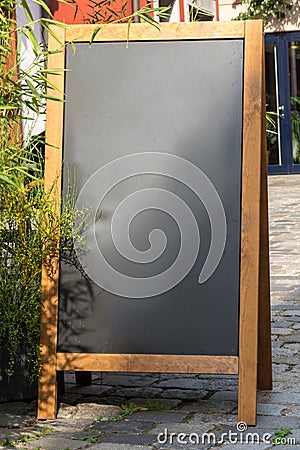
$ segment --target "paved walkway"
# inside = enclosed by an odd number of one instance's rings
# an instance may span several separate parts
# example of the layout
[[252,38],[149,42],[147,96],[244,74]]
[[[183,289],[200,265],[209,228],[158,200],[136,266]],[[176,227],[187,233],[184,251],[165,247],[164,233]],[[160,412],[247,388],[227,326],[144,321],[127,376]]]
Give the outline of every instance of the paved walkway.
[[[232,376],[211,376],[131,374],[94,374],[93,386],[81,387],[75,385],[73,374],[66,374],[67,392],[62,399],[57,420],[37,423],[36,418],[36,403],[0,404],[0,441],[7,446],[14,445],[25,449],[60,450],[90,448],[94,450],[161,449],[195,449],[222,448],[239,450],[247,447],[255,450],[273,448],[272,438],[282,438],[280,449],[300,449],[300,356],[299,351],[300,333],[300,287],[299,283],[300,247],[300,176],[274,176],[269,178],[272,301],[272,322],[274,389],[258,393],[258,425],[238,434],[239,443],[232,443],[237,435],[228,435],[229,431],[237,433],[237,378]],[[248,438],[248,444],[239,442]],[[253,445],[257,440],[259,436],[260,442]],[[208,436],[202,433],[213,433]]]

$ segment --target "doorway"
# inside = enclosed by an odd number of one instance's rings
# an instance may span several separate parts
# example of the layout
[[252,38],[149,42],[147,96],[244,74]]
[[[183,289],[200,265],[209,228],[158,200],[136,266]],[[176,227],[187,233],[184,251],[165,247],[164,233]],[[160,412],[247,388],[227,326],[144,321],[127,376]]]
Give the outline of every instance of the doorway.
[[267,142],[269,173],[285,174],[294,173],[300,173],[300,32],[293,32],[291,33],[279,33],[266,35],[265,39],[266,55],[266,82],[267,126]]

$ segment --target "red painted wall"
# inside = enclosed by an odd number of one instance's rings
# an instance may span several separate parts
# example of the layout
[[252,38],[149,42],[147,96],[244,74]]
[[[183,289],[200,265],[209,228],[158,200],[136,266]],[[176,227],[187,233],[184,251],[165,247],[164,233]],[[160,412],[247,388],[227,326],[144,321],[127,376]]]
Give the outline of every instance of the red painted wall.
[[[88,23],[89,14],[93,14],[93,10],[90,6],[94,4],[89,0],[67,0],[67,3],[55,0],[50,0],[49,3],[50,9],[56,20],[66,23],[70,24],[77,23]],[[107,5],[102,6],[101,13],[105,15],[107,19],[111,14],[107,7],[117,12],[121,12],[122,6],[126,3],[126,0],[119,0],[111,1],[107,0]],[[130,15],[132,11],[132,7],[131,0],[128,0],[125,10],[125,14],[126,16]],[[117,19],[113,15],[110,21]],[[96,22],[100,23],[104,21],[101,19]],[[119,14],[119,17],[122,17],[122,14]]]

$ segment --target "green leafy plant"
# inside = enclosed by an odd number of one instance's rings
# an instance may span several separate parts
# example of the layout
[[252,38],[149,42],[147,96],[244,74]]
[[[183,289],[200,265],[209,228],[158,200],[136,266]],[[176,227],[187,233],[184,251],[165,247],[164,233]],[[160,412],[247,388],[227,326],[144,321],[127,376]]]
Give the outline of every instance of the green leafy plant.
[[[108,419],[108,421],[119,421],[141,410],[141,407],[132,402],[133,403],[125,404],[127,405],[123,404],[121,406],[121,411],[116,415]],[[97,421],[102,421],[103,417],[101,416],[100,415],[97,419]]]
[[266,21],[272,19],[281,20],[285,18],[286,12],[291,10],[293,6],[292,1],[286,0],[263,0],[265,1],[257,0],[241,0],[241,3],[246,5],[247,7],[246,11],[241,13],[237,16],[236,20],[244,20],[251,19],[260,18]]
[[275,118],[277,118],[277,113],[268,111],[266,113],[267,128],[267,132],[273,134],[277,134],[276,129],[276,123]]
[[276,437],[272,439],[272,443],[275,445],[280,445],[284,443],[285,443],[285,438],[292,433],[290,429],[279,429],[274,432],[274,433]]
[[79,437],[73,436],[69,439],[75,440],[91,443],[95,443],[97,442],[97,438],[92,436]]
[[54,428],[50,427],[48,428],[46,428],[42,430],[41,429],[39,433],[41,437],[42,436],[43,436],[48,434],[54,432]]
[[163,404],[156,400],[151,399],[147,399],[147,409],[150,410],[163,410],[167,409]]
[[83,439],[85,441],[91,443],[96,443],[97,441],[97,439],[96,438],[91,436],[87,436],[87,437]]
[[24,435],[20,440],[21,443],[28,443],[26,442],[36,440],[36,437],[34,436],[28,435]]
[[196,0],[192,0],[192,1],[189,7],[189,21],[191,22],[206,21],[212,20],[214,16],[212,12],[206,9],[201,6],[198,6],[199,2]]
[[4,440],[0,441],[0,445],[4,447],[14,447],[12,448],[16,447],[17,443],[18,442],[14,441],[8,437],[7,436]]
[[291,114],[292,136],[292,143],[293,155],[293,159],[295,163],[299,163],[300,161],[300,97],[294,96],[290,98],[291,110]]

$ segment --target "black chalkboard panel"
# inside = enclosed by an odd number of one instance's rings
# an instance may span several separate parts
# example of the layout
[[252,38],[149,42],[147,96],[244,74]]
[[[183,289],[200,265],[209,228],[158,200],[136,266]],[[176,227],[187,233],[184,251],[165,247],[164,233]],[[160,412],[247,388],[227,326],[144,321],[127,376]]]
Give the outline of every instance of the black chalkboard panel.
[[97,219],[86,233],[87,251],[79,256],[82,271],[61,263],[60,278],[58,352],[203,355],[238,355],[240,252],[240,221],[243,73],[243,40],[233,40],[200,41],[130,42],[127,49],[124,42],[78,43],[75,56],[69,47],[66,53],[65,93],[67,101],[65,105],[63,160],[63,195],[67,189],[68,172],[75,170],[77,189],[79,193],[78,206],[89,206]]

